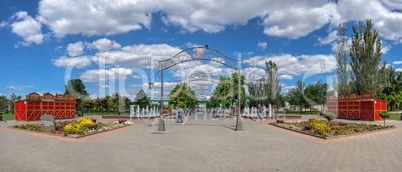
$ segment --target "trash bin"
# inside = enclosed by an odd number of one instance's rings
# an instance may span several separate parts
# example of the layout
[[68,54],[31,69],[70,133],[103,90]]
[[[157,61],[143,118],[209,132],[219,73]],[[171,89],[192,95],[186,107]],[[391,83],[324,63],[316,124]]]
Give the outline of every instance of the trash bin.
[[[400,120],[402,120],[402,112],[400,115]],[[1,119],[1,118],[0,117],[0,119]]]
[[0,121],[2,121],[3,120],[2,115],[4,114],[0,113]]

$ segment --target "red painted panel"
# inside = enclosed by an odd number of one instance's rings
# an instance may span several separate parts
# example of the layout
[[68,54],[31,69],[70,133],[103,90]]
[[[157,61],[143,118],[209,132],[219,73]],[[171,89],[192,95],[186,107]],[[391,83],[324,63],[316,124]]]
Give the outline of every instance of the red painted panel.
[[45,93],[43,97],[36,93],[32,93],[28,95],[26,100],[19,101],[15,102],[15,120],[25,120],[23,121],[40,120],[41,115],[47,114],[53,116],[57,119],[64,118],[74,118],[76,114],[75,109],[75,97],[71,96],[67,96],[59,95],[54,96],[49,93]]
[[328,101],[328,111],[332,112],[338,115],[338,118],[356,119],[365,120],[383,120],[379,115],[381,111],[387,110],[387,106],[386,101],[373,99],[373,96],[369,93],[364,93],[363,95],[359,96],[354,94],[347,96],[341,95],[337,98],[332,96]]

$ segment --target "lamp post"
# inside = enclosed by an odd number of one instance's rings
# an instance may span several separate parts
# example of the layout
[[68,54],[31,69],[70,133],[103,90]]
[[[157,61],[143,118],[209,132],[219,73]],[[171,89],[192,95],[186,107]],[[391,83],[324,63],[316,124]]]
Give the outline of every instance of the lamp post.
[[161,73],[161,95],[160,100],[161,98],[160,103],[161,101],[160,106],[161,110],[160,112],[160,116],[158,128],[158,131],[165,131],[165,125],[163,117],[163,72],[164,74],[163,70],[164,71],[162,68]]
[[241,73],[240,75],[241,67],[241,60],[239,55],[238,60],[238,113],[236,123],[236,129],[234,130],[239,131],[244,131],[243,128],[241,116],[241,87],[240,89],[241,85]]
[[[151,71],[152,72],[147,75],[150,75],[149,81],[148,83],[149,89],[153,89],[154,87],[154,69],[156,68],[160,69],[161,75],[161,89],[160,106],[160,115],[158,127],[158,131],[165,131],[165,126],[163,116],[163,79],[163,74],[164,68],[161,67],[159,62],[154,60],[150,60],[147,64],[147,66]],[[152,95],[150,96],[153,96],[153,92]],[[156,61],[156,65],[155,63]]]

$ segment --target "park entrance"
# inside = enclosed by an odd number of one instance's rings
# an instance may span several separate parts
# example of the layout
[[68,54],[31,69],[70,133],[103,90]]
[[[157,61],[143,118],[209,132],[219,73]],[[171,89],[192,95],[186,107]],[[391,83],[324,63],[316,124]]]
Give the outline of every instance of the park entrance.
[[[178,53],[172,57],[168,59],[160,60],[152,60],[148,62],[146,68],[151,71],[149,77],[149,88],[153,90],[154,81],[154,77],[155,71],[159,73],[160,71],[161,81],[160,79],[161,84],[160,97],[161,95],[160,104],[160,115],[158,127],[158,131],[165,131],[165,124],[163,116],[164,112],[164,104],[163,106],[164,98],[164,75],[165,71],[175,68],[181,68],[181,64],[187,63],[193,61],[208,61],[220,64],[227,67],[229,69],[233,70],[233,72],[238,72],[240,76],[242,67],[242,65],[247,63],[242,63],[240,56],[236,59],[229,57],[217,50],[206,46],[204,47],[194,47],[186,49]],[[237,103],[236,109],[238,109],[236,115],[236,131],[243,131],[242,119],[240,114],[241,104],[241,90],[240,79],[241,77],[238,77],[238,92]],[[193,68],[197,68],[197,66],[192,66]]]

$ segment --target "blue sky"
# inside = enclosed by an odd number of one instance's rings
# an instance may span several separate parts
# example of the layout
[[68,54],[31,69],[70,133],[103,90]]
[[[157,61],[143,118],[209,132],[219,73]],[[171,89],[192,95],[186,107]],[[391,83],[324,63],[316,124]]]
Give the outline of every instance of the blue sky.
[[[348,26],[348,36],[352,35],[351,26],[357,22],[372,19],[374,26],[380,33],[382,40],[383,59],[398,70],[402,70],[402,25],[402,2],[393,0],[347,0],[343,1],[311,0],[292,1],[288,0],[253,0],[249,1],[231,0],[209,1],[196,0],[192,1],[178,0],[145,0],[131,1],[115,0],[111,1],[99,0],[90,1],[52,0],[33,1],[34,0],[0,1],[0,65],[0,94],[8,96],[13,93],[23,96],[31,92],[40,92],[63,93],[65,83],[68,78],[82,78],[92,98],[118,91],[123,95],[133,98],[136,92],[142,88],[148,92],[145,65],[145,61],[152,59],[166,59],[189,47],[207,45],[233,58],[251,59],[257,62],[257,69],[253,70],[256,76],[262,76],[264,62],[271,60],[277,64],[283,93],[293,88],[297,80],[302,79],[309,83],[319,80],[330,83],[336,66],[334,55],[336,48],[336,27],[342,22],[346,21]],[[167,90],[186,74],[200,72],[215,76],[226,76],[230,73],[222,65],[195,61],[170,70],[165,75],[166,86]],[[154,94],[159,95],[160,77],[156,75]],[[99,60],[107,62],[104,66]],[[210,83],[207,89],[213,89]]]

